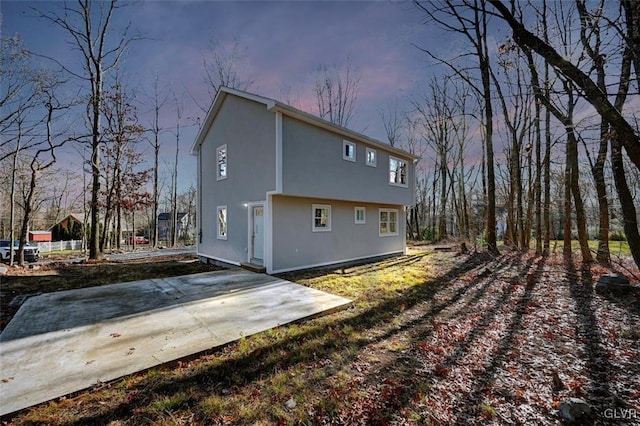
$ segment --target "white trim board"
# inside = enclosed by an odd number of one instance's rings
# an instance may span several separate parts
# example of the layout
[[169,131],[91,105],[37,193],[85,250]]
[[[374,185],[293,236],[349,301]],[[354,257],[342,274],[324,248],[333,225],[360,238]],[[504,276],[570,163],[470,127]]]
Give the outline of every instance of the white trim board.
[[233,261],[226,259],[216,257],[202,253],[198,252],[196,252],[196,256],[201,257],[229,264],[232,265],[239,266],[242,264],[239,262]]
[[360,257],[327,262],[309,265],[305,265],[291,268],[287,268],[275,270],[267,273],[271,274],[275,274],[301,270],[314,268],[327,266],[356,261],[373,258],[392,255],[397,254],[404,254],[404,250],[397,250],[395,251],[377,254],[368,255]]

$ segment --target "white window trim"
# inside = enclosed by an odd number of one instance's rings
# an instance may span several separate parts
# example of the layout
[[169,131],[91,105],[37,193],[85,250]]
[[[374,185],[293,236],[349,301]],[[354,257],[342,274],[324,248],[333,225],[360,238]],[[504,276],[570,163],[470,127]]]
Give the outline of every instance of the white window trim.
[[[218,206],[216,209],[216,229],[217,239],[223,240],[227,240],[228,236],[228,213],[227,206]],[[225,235],[221,235],[220,232],[220,213],[221,209],[225,211],[225,222],[226,220],[225,227]]]
[[[346,141],[348,140],[343,140],[343,145],[342,149],[343,159],[344,160],[352,162],[356,162],[356,145],[354,142]],[[348,146],[352,147],[353,151],[353,156],[347,156],[344,149]]]
[[[381,208],[379,209],[378,218],[378,225],[379,237],[396,236],[400,235],[399,234],[399,218],[398,209],[389,209]],[[381,218],[381,213],[383,212],[392,213],[393,211],[396,215],[396,229],[395,233],[389,232],[384,233],[380,232]],[[388,224],[391,221],[387,221]],[[388,225],[386,229],[389,229]]]
[[[389,184],[394,186],[403,187],[408,187],[409,173],[409,164],[407,160],[405,160],[395,157],[391,156],[389,157],[388,178]],[[390,178],[391,168],[391,162],[395,160],[398,164],[403,163],[404,163],[406,167],[406,176],[405,174],[406,181],[403,185],[403,183],[396,182],[392,182]],[[400,168],[399,166],[398,169]]]
[[[366,207],[359,206],[355,206],[357,207],[354,207],[354,223],[357,224],[366,224]],[[358,220],[358,211],[362,211],[363,213],[363,220]]]
[[[377,165],[377,153],[375,149],[367,147],[366,149],[365,160],[365,164],[368,166],[372,167],[376,167]],[[369,153],[371,153],[371,151],[374,155],[374,157],[373,162],[369,161]]]
[[[311,215],[312,223],[311,221],[312,227],[312,232],[327,232],[331,231],[332,222],[331,213],[331,205],[321,204],[312,204]],[[327,227],[315,227],[315,213],[316,209],[328,209],[327,220]]]
[[[228,176],[228,152],[227,145],[225,144],[215,149],[217,150],[216,151],[216,162],[215,160],[216,173],[217,181],[223,180],[227,178]],[[225,153],[225,174],[223,177],[220,173],[219,162],[219,152],[224,149]]]

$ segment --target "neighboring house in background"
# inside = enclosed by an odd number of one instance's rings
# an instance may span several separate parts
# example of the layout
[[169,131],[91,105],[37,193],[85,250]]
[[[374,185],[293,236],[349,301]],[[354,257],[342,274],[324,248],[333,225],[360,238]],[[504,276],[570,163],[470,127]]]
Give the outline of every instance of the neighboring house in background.
[[[160,213],[158,216],[158,238],[161,240],[168,240],[171,238],[172,228],[172,212]],[[191,221],[188,214],[179,212],[177,215],[177,227],[178,239],[182,239],[191,235]]]
[[29,231],[28,234],[28,241],[33,242],[51,242],[52,240],[52,232],[50,231]]
[[79,240],[83,238],[84,214],[78,213],[74,213],[68,215],[49,228],[52,233],[52,241]]
[[221,88],[210,109],[191,150],[197,157],[197,252],[201,260],[212,260],[237,265],[245,263],[264,266],[267,273],[276,273],[404,253],[406,248],[405,229],[405,207],[414,204],[414,164],[418,157],[271,99],[233,89]]

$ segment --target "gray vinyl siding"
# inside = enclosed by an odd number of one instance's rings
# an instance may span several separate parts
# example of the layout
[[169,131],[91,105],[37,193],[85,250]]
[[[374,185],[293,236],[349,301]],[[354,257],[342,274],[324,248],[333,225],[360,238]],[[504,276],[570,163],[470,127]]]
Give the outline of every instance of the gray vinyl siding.
[[[408,187],[400,187],[389,184],[389,152],[377,148],[377,167],[372,167],[365,165],[365,152],[367,145],[341,136],[321,128],[284,116],[283,121],[283,171],[283,193],[289,195],[364,202],[413,205],[414,182],[413,161],[391,153],[394,157],[406,160],[409,168],[407,175]],[[343,160],[343,139],[356,143],[356,162]]]
[[[247,260],[248,224],[248,208],[246,203],[265,200],[266,192],[275,190],[275,118],[273,113],[267,111],[265,105],[234,96],[227,96],[201,146],[198,161],[200,181],[199,188],[201,241],[198,245],[198,253],[202,255],[235,262],[243,262]],[[216,180],[216,148],[227,144],[227,179]],[[216,210],[218,206],[227,206],[227,240],[218,240],[217,235],[217,225]]]
[[[404,248],[405,219],[402,206],[395,205],[339,201],[322,199],[280,196],[273,196],[272,201],[273,223],[273,271],[276,272],[335,263],[387,254],[403,252]],[[312,204],[331,204],[331,232],[312,232]],[[389,208],[398,209],[398,235],[381,237],[379,233],[379,208]],[[355,224],[354,209],[357,205],[366,207],[366,224]]]

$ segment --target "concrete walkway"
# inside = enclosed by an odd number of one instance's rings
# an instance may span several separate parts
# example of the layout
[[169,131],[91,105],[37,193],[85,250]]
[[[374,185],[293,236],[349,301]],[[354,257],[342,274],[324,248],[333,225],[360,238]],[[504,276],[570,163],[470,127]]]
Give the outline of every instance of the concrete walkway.
[[204,351],[283,324],[335,311],[347,307],[352,301],[273,277],[241,270],[227,270],[161,279],[155,279],[45,294],[28,299],[0,336],[0,415],[8,414],[30,406],[158,365]]

